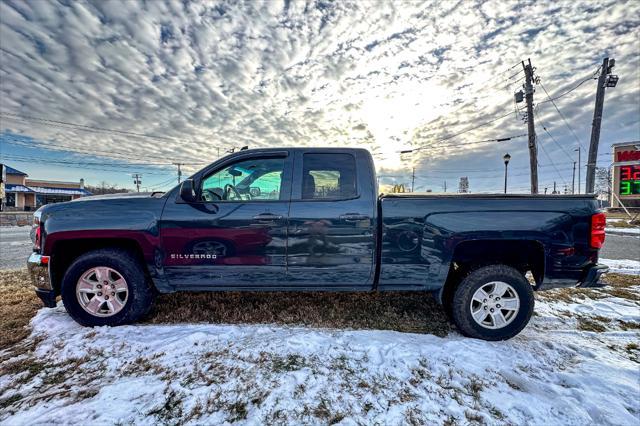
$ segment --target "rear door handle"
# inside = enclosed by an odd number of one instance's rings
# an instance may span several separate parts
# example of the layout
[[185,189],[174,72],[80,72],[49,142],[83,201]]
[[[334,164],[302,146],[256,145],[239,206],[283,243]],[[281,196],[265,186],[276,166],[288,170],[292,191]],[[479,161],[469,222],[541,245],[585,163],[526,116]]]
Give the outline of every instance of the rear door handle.
[[352,213],[346,213],[348,214],[341,215],[339,216],[340,220],[346,221],[347,222],[360,221],[365,220],[369,220],[370,218],[369,216],[360,214]]
[[283,216],[270,213],[262,213],[253,217],[254,220],[265,222],[269,222],[273,221],[280,220],[284,217]]

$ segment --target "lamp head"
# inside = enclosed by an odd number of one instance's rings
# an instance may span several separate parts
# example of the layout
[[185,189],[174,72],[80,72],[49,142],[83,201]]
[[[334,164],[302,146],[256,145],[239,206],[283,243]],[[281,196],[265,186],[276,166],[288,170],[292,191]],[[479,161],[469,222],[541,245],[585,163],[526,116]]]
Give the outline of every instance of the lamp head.
[[511,158],[511,157],[507,152],[503,157],[504,163],[507,164],[508,164]]

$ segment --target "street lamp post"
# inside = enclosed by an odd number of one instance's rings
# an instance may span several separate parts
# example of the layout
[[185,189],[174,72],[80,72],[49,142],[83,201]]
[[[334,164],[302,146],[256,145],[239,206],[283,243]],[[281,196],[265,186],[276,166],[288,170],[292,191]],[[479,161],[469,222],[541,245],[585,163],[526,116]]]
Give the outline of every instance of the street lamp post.
[[508,164],[510,160],[511,157],[507,152],[503,157],[504,162],[505,166],[504,189],[504,193],[506,194],[507,192],[507,184],[508,168]]

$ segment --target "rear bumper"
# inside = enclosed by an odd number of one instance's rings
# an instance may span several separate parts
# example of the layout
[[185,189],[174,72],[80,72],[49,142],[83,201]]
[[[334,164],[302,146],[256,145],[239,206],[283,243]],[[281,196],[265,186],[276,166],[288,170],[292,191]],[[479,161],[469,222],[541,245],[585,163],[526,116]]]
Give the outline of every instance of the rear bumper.
[[577,286],[581,288],[596,287],[600,287],[602,286],[599,282],[601,275],[609,271],[609,267],[605,265],[601,264],[597,264],[588,269],[584,279]]
[[56,303],[55,299],[56,295],[51,283],[49,268],[49,256],[43,256],[36,253],[32,253],[27,262],[28,271],[31,281],[35,288],[36,294],[42,301],[45,307],[55,307]]
[[568,279],[546,279],[540,289],[541,290],[548,290],[556,288],[566,288],[570,287],[585,288],[603,287],[599,282],[601,275],[609,271],[609,267],[601,264],[595,264],[584,270],[582,277],[579,281]]

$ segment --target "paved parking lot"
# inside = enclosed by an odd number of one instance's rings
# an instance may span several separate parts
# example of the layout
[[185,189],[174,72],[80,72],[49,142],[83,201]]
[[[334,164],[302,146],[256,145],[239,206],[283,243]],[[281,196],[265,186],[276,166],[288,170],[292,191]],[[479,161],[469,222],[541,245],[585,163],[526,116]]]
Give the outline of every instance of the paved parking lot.
[[32,246],[30,238],[30,226],[17,227],[16,225],[11,227],[0,227],[0,269],[12,269],[21,268],[26,266],[26,261],[32,250]]

